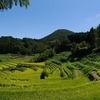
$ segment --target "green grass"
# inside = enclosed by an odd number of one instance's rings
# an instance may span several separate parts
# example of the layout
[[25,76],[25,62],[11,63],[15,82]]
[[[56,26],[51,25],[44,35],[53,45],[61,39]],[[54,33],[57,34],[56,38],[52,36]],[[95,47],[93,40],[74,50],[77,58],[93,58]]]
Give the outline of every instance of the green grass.
[[[37,81],[35,84],[28,87],[23,87],[25,86],[20,87],[16,86],[18,87],[11,86],[10,88],[8,87],[1,87],[0,96],[1,100],[60,100],[58,99],[63,100],[78,100],[76,99],[83,100],[96,100],[95,98],[99,99],[100,98],[99,93],[100,93],[99,89],[100,81],[96,82],[90,82],[85,76],[81,75],[80,78],[73,80],[69,79],[71,80],[62,80],[60,79],[59,81],[59,78],[55,78],[55,77],[43,80]],[[55,75],[57,74],[56,72]],[[35,79],[34,81],[36,81]],[[6,94],[6,98],[5,96]],[[40,82],[42,83],[39,83]]]
[[[64,52],[55,56],[53,59],[48,62],[50,64],[47,67],[48,63],[45,67],[45,62],[37,63],[31,63],[27,62],[33,57],[31,56],[20,56],[8,54],[6,55],[0,55],[0,59],[2,60],[0,63],[0,100],[99,100],[100,98],[100,81],[90,81],[85,72],[87,73],[90,71],[94,70],[94,68],[96,68],[98,73],[100,73],[100,70],[96,67],[94,65],[90,65],[90,63],[88,63],[88,60],[91,62],[93,62],[93,61],[89,60],[89,58],[86,62],[65,62],[69,54],[68,52],[68,54]],[[16,68],[19,63],[22,67],[24,65],[25,70],[21,71],[16,69],[17,70],[11,71],[10,72],[9,67],[14,68]],[[44,79],[40,79],[40,76],[42,72],[45,69],[49,74],[49,76]],[[67,75],[69,76],[65,78],[60,76],[61,72],[66,76],[65,73],[69,74]],[[36,67],[37,69],[36,71],[31,68],[32,67]],[[95,64],[96,63],[100,64],[99,63],[99,62],[94,61]],[[59,55],[61,57],[58,59]],[[2,70],[5,68],[7,70]],[[50,72],[53,71],[53,73]],[[86,63],[87,61],[87,65]]]

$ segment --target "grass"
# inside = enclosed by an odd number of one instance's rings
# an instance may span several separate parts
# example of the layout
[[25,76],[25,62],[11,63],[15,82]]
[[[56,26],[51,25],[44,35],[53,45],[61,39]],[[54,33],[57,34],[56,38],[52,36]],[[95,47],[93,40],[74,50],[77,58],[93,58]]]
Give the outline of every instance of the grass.
[[[100,73],[100,71],[98,67],[93,65],[92,64],[93,68],[91,67],[90,63],[86,64],[86,61],[82,62],[66,62],[66,60],[69,54],[65,53],[63,53],[56,55],[54,58],[46,63],[48,65],[49,63],[49,66],[45,66],[45,62],[37,63],[31,63],[27,62],[33,57],[29,56],[20,56],[8,54],[9,55],[0,55],[1,62],[0,63],[0,100],[99,100],[100,98],[100,81],[90,81],[86,74],[82,72],[89,73],[87,72],[92,71],[92,69],[96,68],[98,73]],[[17,70],[17,69],[13,71],[7,70],[10,68],[8,67],[15,68],[16,68],[18,64],[24,65],[25,66],[25,70],[23,71]],[[44,79],[40,79],[40,76],[44,69],[49,73],[49,76]],[[61,73],[66,76],[65,74],[67,73],[68,77],[66,78],[60,76]],[[29,67],[31,66],[35,67],[38,69],[36,71]],[[93,62],[98,64],[100,63],[95,61]],[[92,61],[88,59],[91,63],[92,62],[94,61]],[[3,68],[6,68],[6,70],[3,70]],[[59,55],[61,57],[58,59]],[[50,72],[53,71],[53,73]]]
[[[54,80],[52,79],[42,80],[41,84],[34,84],[33,86],[25,87],[21,87],[17,88],[15,87],[11,87],[7,89],[7,87],[6,87],[2,89],[1,87],[0,96],[1,100],[60,100],[58,99],[62,100],[66,100],[67,97],[67,100],[78,100],[76,99],[83,100],[97,100],[95,99],[93,98],[98,98],[96,99],[99,100],[100,96],[99,95],[100,91],[99,90],[100,81],[96,82],[89,82],[87,78],[83,76],[79,76],[81,77],[79,79],[71,80]],[[5,96],[6,94],[6,98]]]

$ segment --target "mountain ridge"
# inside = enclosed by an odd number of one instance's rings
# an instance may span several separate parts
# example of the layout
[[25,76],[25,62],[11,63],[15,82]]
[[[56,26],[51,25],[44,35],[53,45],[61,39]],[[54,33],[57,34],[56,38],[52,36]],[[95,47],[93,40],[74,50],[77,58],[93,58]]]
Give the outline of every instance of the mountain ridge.
[[45,42],[50,41],[48,42],[55,40],[62,40],[66,38],[70,35],[74,34],[75,33],[71,31],[66,29],[59,29],[50,34],[40,39],[39,40],[43,42]]

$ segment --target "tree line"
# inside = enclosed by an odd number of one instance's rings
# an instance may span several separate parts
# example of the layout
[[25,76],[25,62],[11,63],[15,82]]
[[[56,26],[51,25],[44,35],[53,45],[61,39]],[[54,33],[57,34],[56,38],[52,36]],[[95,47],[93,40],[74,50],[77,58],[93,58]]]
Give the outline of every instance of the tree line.
[[10,37],[12,36],[4,36],[0,37],[0,54],[5,54],[9,53],[18,54],[27,55],[39,53],[43,52],[46,48],[46,45],[41,42],[40,43],[37,39],[25,38],[21,39]]
[[[43,39],[45,40],[41,39],[24,38],[23,39],[15,38],[14,38],[10,36],[4,36],[0,37],[0,54],[5,54],[10,53],[26,55],[31,55],[39,53],[45,53],[40,55],[42,56],[43,55],[43,56],[47,54],[49,55],[53,55],[57,53],[59,53],[65,51],[71,51],[72,53],[73,54],[78,53],[84,51],[85,53],[85,50],[89,50],[89,51],[91,50],[96,52],[100,52],[100,25],[98,25],[97,28],[93,28],[93,26],[88,32],[72,33],[68,35],[65,36],[66,31],[64,30],[60,30],[56,31],[56,35],[57,35],[56,39],[54,39],[54,34],[55,32],[50,35],[50,37],[48,37],[48,36]],[[46,59],[47,57],[51,57],[52,56],[48,56],[44,57]],[[47,53],[49,52],[53,54],[51,54]],[[58,37],[62,37],[62,39],[60,38]],[[62,32],[61,34],[59,33]],[[68,30],[67,33],[68,34]],[[44,58],[42,57],[40,57],[42,58]]]
[[[42,53],[41,52],[38,56],[34,57],[34,61],[37,62],[44,61],[52,57],[54,56],[52,55],[65,51],[70,51],[71,53],[71,54],[68,59],[71,61],[80,60],[82,60],[80,59],[92,53],[100,53],[100,25],[99,25],[95,28],[92,27],[89,31],[85,32],[74,33],[66,36],[65,37],[65,34],[63,38],[61,32],[62,34],[62,31],[65,32],[65,30],[62,30],[56,31],[56,34],[58,38],[55,39],[54,40],[54,36],[53,38],[54,34],[47,36],[47,37],[49,41],[48,42],[45,36],[44,40],[45,38],[45,43],[47,43],[48,47],[48,49]],[[62,37],[62,38],[62,39],[60,38],[59,40],[59,36],[60,37]],[[57,33],[58,31],[58,35]]]

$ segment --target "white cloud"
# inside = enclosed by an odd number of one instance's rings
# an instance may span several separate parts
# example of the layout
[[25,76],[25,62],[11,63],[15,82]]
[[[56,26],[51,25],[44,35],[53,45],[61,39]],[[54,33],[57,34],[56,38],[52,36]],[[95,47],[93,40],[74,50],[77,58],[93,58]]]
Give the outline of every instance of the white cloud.
[[97,14],[93,16],[86,18],[86,22],[90,22],[97,21],[100,17],[100,13],[98,14]]
[[100,14],[98,14],[94,17],[96,18],[100,18]]

